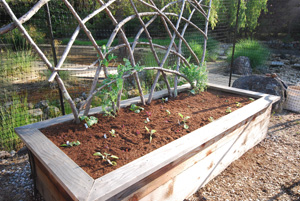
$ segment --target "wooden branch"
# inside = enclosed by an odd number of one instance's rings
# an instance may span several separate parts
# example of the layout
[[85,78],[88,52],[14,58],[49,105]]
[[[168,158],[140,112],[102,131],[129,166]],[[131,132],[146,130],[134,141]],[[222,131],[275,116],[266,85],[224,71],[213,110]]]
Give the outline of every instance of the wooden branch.
[[[48,2],[51,0],[39,0],[28,12],[18,19],[21,24],[22,24],[28,21],[34,15],[38,12],[40,8]],[[0,28],[0,35],[3,34],[4,34],[16,28],[18,26],[13,22],[9,24]]]
[[[162,15],[171,27],[177,36],[182,39],[184,43],[195,59],[196,59],[197,63],[200,63],[199,59],[197,57],[192,50],[190,46],[185,39],[181,37],[180,33],[176,30],[176,26],[175,28],[173,24],[167,17],[167,16],[154,6],[151,5],[142,0],[137,0],[140,2],[147,6],[148,6],[153,9],[157,11],[160,15]],[[208,36],[203,36],[206,37]]]
[[[89,94],[92,94],[93,92],[96,88],[98,81],[99,75],[101,71],[101,63],[100,61],[97,69],[98,70],[96,70],[92,85],[91,89],[90,90]],[[86,107],[84,113],[85,117],[86,116],[89,114],[90,107],[92,100],[93,99],[89,99],[91,100],[86,103]]]
[[[80,31],[80,26],[78,25],[72,36],[69,41],[66,48],[65,49],[56,67],[56,71],[59,69],[60,69],[68,55],[72,46],[78,35]],[[112,4],[112,3],[116,1],[117,0],[110,0],[110,1],[102,6],[98,9],[92,13],[90,14],[82,20],[82,23],[85,23],[97,14],[99,13]],[[49,78],[48,80],[49,82],[53,82],[54,79],[57,73],[57,72],[53,72]],[[107,75],[107,71],[105,71],[105,76]],[[103,59],[102,57],[101,59]]]
[[[127,49],[129,52],[130,61],[132,66],[136,66],[135,61],[132,50],[131,49],[130,44],[123,30],[123,29],[120,30],[121,36],[123,40],[126,45]],[[146,105],[145,104],[145,101],[142,89],[139,78],[136,71],[135,71],[134,76],[137,83],[138,89],[139,91],[142,104]],[[118,24],[118,23],[114,16],[113,16],[111,12],[107,7],[105,10],[108,15],[116,27]],[[102,0],[98,0],[98,2],[101,4],[99,5],[103,5],[103,1]],[[111,46],[107,46],[108,48]]]
[[[160,68],[161,66],[162,68],[165,63],[170,53],[172,47],[175,40],[176,34],[174,33],[171,40],[170,44],[166,53],[163,59],[160,64]],[[158,72],[152,86],[151,90],[149,94],[149,99],[148,97],[147,103],[150,104],[152,100],[154,91],[156,86],[157,80],[158,82],[159,73],[160,72]],[[176,28],[175,26],[176,31],[178,30],[183,14],[185,6],[185,0],[183,0],[182,5],[181,11],[177,21]]]
[[[185,60],[184,56],[173,50],[171,50],[171,53],[179,57],[180,57],[180,58],[187,66],[191,66],[190,65],[186,59]],[[115,46],[108,51],[109,52],[115,51],[116,50],[125,46],[125,44],[122,44]],[[154,47],[165,50],[169,49],[168,48],[164,46],[159,45],[154,43],[154,45],[153,43]],[[135,44],[140,45],[149,45],[149,43],[147,42],[138,42]]]
[[164,79],[167,86],[169,96],[172,97],[172,93],[170,85],[165,72],[163,71],[161,71],[162,74]]
[[[177,92],[178,82],[178,77],[179,76],[175,75],[174,86],[174,97],[177,97],[178,91]],[[186,23],[183,29],[181,34],[182,36],[183,37],[184,37],[186,30],[189,24],[190,23]],[[177,52],[181,55],[182,54],[181,50],[182,46],[182,41],[180,38],[179,43],[179,52]],[[179,72],[180,64],[180,60],[178,56],[176,70],[177,71]],[[190,14],[188,20],[189,21],[191,20],[193,15],[196,10],[197,9],[193,9]],[[200,3],[203,1],[201,0],[198,2]]]
[[80,123],[79,115],[75,104],[71,97],[70,96],[62,80],[58,74],[55,78],[65,98],[69,103],[73,114],[75,123],[78,124]]
[[201,10],[200,13],[207,19],[205,20],[209,20],[209,18],[208,18],[206,13],[204,9],[202,8],[201,3],[202,2],[198,3],[196,0],[192,0],[199,8]]
[[[205,26],[205,33],[207,36],[208,32],[209,16],[210,16],[211,6],[212,0],[210,0],[209,5],[209,7],[206,21]],[[201,65],[202,63],[203,65],[205,58],[207,43],[207,38],[204,39],[203,52],[201,61]]]
[[[132,48],[133,52],[136,46],[136,42],[137,43],[140,37],[144,30],[144,28],[142,27],[137,34],[132,45]],[[155,15],[144,25],[147,27],[154,22],[154,21],[157,17],[157,15]],[[174,1],[176,2],[171,2],[169,3],[160,10],[163,11],[171,5],[176,3],[179,1]]]
[[54,68],[54,70],[59,72],[60,71],[83,71],[91,69],[99,62],[99,59],[97,59],[97,60],[93,62],[90,66],[82,68],[59,68],[61,69]]

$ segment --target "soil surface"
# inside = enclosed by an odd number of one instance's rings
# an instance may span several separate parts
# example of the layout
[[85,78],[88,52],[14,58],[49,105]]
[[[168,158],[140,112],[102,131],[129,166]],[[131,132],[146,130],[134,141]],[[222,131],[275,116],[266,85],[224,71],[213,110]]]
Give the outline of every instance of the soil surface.
[[[77,125],[71,122],[55,125],[42,130],[44,134],[92,177],[96,179],[164,145],[225,115],[251,102],[247,97],[210,90],[197,95],[193,95],[189,93],[182,93],[175,99],[171,98],[166,102],[161,99],[152,101],[151,105],[143,106],[144,110],[139,113],[132,112],[128,107],[120,110],[116,118],[104,116],[102,114],[94,115],[99,119],[98,123],[89,128],[85,128],[84,121]],[[120,159],[115,159],[109,156],[104,159],[102,157],[92,155],[96,152],[100,152],[103,156],[106,153],[116,156]],[[80,141],[80,146],[64,147],[59,146],[68,142],[73,142]],[[150,144],[150,134],[151,130],[157,131],[152,135],[152,139]],[[186,122],[186,126],[184,126],[183,118],[190,117]],[[116,161],[117,165],[111,165],[112,161]],[[114,136],[109,132],[115,130]],[[149,129],[148,133],[145,127]],[[182,119],[179,114],[183,115]]]

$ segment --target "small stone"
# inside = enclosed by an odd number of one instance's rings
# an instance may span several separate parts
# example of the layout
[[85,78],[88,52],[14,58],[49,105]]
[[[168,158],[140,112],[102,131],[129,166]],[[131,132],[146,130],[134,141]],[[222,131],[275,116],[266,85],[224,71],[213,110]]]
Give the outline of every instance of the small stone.
[[3,159],[11,157],[10,153],[6,151],[0,151],[0,159]]
[[24,147],[20,149],[17,153],[18,156],[20,156],[24,155],[28,153],[28,150],[26,146],[24,146]]
[[284,65],[284,63],[279,61],[272,61],[270,65],[272,67],[279,67]]
[[12,150],[10,153],[11,157],[15,156],[16,152],[17,151]]
[[292,68],[299,70],[300,70],[300,63],[297,63],[293,65]]

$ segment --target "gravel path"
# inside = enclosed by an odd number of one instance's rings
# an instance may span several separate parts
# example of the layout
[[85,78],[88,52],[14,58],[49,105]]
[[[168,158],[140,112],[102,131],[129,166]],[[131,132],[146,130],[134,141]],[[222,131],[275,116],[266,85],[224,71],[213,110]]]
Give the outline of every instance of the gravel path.
[[[192,201],[215,200],[300,200],[300,114],[284,111],[280,114],[275,114],[272,118],[270,124],[267,138],[236,161],[231,164],[228,168],[187,200]],[[17,201],[44,200],[40,197],[36,198],[33,195],[33,183],[30,177],[30,167],[27,154],[7,159],[0,159],[0,201]]]

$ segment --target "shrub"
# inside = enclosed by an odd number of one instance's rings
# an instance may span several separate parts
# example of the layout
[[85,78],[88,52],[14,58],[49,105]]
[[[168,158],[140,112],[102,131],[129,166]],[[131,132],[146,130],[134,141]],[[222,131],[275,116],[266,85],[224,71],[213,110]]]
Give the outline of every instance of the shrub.
[[[254,69],[259,66],[264,64],[269,57],[270,53],[269,49],[267,48],[258,41],[256,40],[246,39],[242,39],[244,40],[241,40],[236,44],[234,58],[235,59],[240,56],[245,56],[249,58],[251,63],[251,67]],[[227,61],[230,62],[231,60],[232,52],[232,48],[230,48],[227,54]]]

